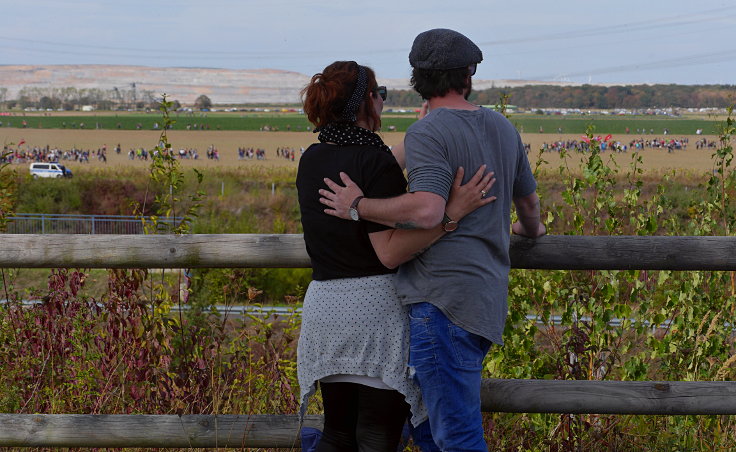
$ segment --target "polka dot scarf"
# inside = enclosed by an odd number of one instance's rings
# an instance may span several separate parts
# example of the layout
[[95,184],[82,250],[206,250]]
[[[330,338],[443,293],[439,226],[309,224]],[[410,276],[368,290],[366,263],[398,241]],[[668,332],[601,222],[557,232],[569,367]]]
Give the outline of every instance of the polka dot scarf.
[[390,149],[376,133],[364,128],[354,125],[329,124],[319,130],[318,140],[323,143],[328,142],[337,144],[342,146],[355,145],[365,145],[378,147],[390,153]]

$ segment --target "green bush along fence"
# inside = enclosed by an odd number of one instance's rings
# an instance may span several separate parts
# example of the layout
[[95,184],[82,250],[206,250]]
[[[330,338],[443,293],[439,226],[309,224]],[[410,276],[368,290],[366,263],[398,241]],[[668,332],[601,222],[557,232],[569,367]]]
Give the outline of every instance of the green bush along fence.
[[[301,234],[229,234],[80,236],[64,235],[0,234],[0,268],[245,268],[250,267],[307,268],[310,264]],[[298,447],[299,420],[293,415],[146,415],[0,414],[0,446],[23,447]],[[736,415],[736,383],[724,381],[610,381],[485,379],[482,388],[483,411],[526,413],[689,415]],[[736,237],[711,236],[546,236],[534,240],[514,236],[510,248],[512,267],[526,269],[565,270],[611,270],[736,271]],[[304,425],[320,426],[320,416],[308,416]]]

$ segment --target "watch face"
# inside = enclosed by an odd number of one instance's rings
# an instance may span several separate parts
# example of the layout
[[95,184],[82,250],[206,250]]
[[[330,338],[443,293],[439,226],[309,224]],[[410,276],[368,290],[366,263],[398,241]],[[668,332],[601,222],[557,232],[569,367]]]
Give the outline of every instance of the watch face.
[[443,226],[444,231],[449,232],[455,231],[457,229],[458,225],[459,224],[455,221],[450,221],[446,223]]
[[359,215],[357,209],[353,208],[350,208],[349,210],[349,214],[352,220],[355,221],[359,221]]

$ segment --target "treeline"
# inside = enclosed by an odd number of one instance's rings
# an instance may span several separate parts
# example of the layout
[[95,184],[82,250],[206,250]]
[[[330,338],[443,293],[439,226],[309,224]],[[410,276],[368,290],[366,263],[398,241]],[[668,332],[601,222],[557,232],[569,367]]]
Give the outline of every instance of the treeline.
[[[682,108],[706,108],[711,107],[724,108],[736,103],[736,85],[638,85],[616,86],[597,86],[588,84],[577,86],[562,86],[532,85],[510,88],[493,88],[471,92],[470,101],[483,105],[496,105],[503,95],[508,95],[507,103],[524,108],[549,108],[636,109],[677,107]],[[415,107],[421,103],[421,99],[417,93],[411,90],[390,90],[388,105],[400,107]]]
[[[736,103],[736,85],[669,85],[596,86],[592,85],[564,86],[532,85],[510,88],[500,87],[474,91],[469,98],[472,102],[483,105],[496,105],[503,96],[508,96],[505,103],[523,108],[635,109],[660,108],[724,108]],[[85,105],[91,105],[97,110],[142,109],[147,108],[158,110],[160,100],[152,91],[132,88],[110,90],[93,88],[79,89],[71,87],[55,88],[25,87],[18,94],[17,99],[9,99],[7,88],[0,87],[0,109],[35,108],[45,110],[49,109],[78,110]],[[422,101],[419,95],[412,90],[390,90],[387,104],[391,106],[416,108]],[[212,107],[212,102],[207,96],[201,95],[193,106],[198,109]],[[175,109],[182,105],[177,101],[173,100]]]
[[151,90],[135,89],[110,89],[63,87],[23,87],[14,99],[8,98],[8,89],[0,86],[0,109],[24,109],[29,108],[73,111],[78,110],[83,106],[88,105],[92,106],[97,110],[109,110],[133,108],[138,110],[146,108],[157,109],[160,104],[160,100]]

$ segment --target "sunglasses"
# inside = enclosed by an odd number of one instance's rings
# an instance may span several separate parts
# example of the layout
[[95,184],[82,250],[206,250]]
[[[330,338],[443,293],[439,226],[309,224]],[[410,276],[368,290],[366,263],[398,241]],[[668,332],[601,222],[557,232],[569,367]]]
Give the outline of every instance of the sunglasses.
[[386,101],[387,97],[387,90],[386,86],[379,86],[374,89],[374,93],[378,94],[382,99],[384,101]]
[[470,76],[474,76],[476,72],[477,68],[477,62],[476,64],[472,64],[469,66],[468,67],[469,74]]

